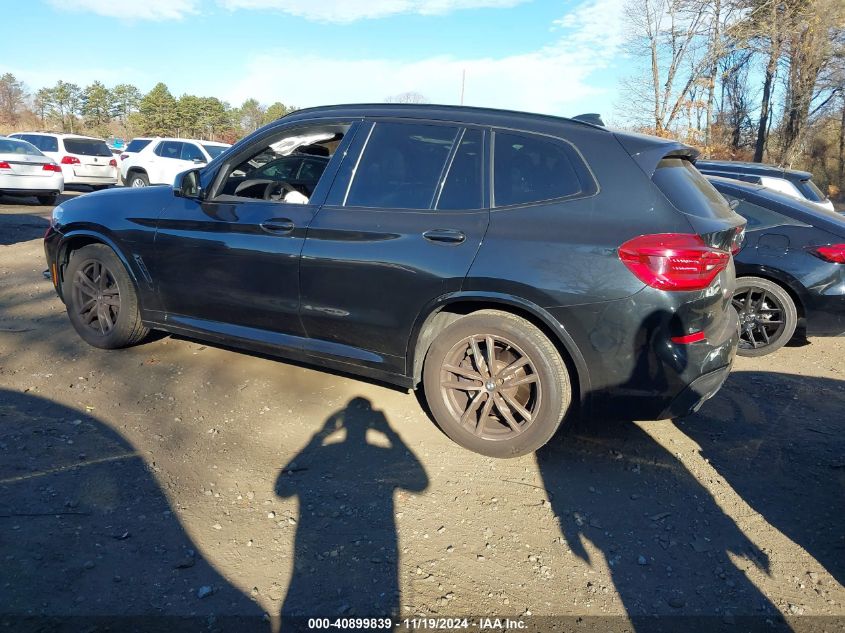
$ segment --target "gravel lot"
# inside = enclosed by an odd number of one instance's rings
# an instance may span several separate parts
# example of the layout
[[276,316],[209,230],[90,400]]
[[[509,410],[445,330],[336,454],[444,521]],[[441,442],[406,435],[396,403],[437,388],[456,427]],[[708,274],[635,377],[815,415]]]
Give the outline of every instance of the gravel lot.
[[[761,359],[739,359],[724,389],[696,415],[681,421],[588,422],[569,429],[538,455],[503,462],[475,455],[452,444],[421,410],[416,395],[369,382],[176,337],[158,336],[133,349],[107,353],[87,346],[75,335],[47,279],[41,239],[50,209],[0,198],[0,630],[23,630],[23,622],[60,627],[66,616],[198,615],[204,631],[225,628],[226,616],[253,615],[256,628],[277,630],[280,610],[348,616],[626,616],[593,621],[605,628],[648,630],[651,615],[708,616],[706,629],[841,630],[845,627],[845,390],[845,339],[813,339]],[[585,631],[575,618],[561,622]],[[539,629],[546,620],[526,619]]]

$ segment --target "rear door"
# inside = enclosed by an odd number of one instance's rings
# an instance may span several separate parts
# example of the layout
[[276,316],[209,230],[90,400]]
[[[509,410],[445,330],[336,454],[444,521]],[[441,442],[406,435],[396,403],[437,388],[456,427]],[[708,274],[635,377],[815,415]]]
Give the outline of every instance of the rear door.
[[486,133],[482,128],[466,128],[462,125],[402,120],[376,120],[360,131],[325,203],[310,225],[300,266],[301,302],[300,315],[308,336],[376,353],[361,356],[362,361],[391,366],[398,372],[404,371],[405,349],[417,316],[440,296],[459,290],[479,247],[488,224],[489,213],[484,184]]
[[148,169],[148,174],[151,184],[165,184],[172,185],[176,176],[180,173],[197,166],[190,162],[182,160],[183,147],[184,143],[180,141],[163,141],[155,148],[154,152],[157,158],[153,159],[150,163]]

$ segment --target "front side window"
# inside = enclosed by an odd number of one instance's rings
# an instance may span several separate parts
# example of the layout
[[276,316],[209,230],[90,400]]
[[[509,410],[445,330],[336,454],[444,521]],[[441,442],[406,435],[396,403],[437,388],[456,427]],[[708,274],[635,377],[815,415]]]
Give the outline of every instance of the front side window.
[[434,197],[459,129],[451,126],[389,122],[377,122],[374,126],[365,146],[346,196],[345,206],[400,209],[432,209]]
[[197,161],[206,162],[206,158],[198,147],[192,143],[183,143],[182,145],[181,160],[190,161],[199,160]]
[[[245,156],[236,157],[236,164],[228,166],[219,188],[218,199],[253,199],[303,204],[308,203],[321,180],[324,172],[350,127],[348,124],[323,124],[287,131],[268,138],[253,146]],[[309,170],[300,169],[304,162],[314,163]]]
[[570,145],[558,139],[530,134],[503,132],[496,132],[494,136],[494,197],[496,207],[535,203],[574,195],[582,193],[582,185],[575,167],[581,160]]

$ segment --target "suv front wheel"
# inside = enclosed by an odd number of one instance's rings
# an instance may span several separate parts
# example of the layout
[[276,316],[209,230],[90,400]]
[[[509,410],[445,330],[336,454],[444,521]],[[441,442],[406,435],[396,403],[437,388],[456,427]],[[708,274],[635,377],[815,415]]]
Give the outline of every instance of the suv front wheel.
[[492,457],[515,457],[535,451],[546,443],[558,429],[571,403],[572,389],[567,368],[559,352],[548,338],[527,320],[511,314],[494,310],[483,310],[461,318],[447,327],[436,337],[427,354],[423,371],[423,383],[426,399],[437,424],[455,442],[475,452]]

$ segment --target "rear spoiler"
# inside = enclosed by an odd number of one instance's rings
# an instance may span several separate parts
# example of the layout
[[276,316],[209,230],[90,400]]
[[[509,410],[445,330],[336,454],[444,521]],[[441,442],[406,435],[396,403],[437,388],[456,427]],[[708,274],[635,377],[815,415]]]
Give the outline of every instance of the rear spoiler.
[[646,135],[623,133],[615,133],[620,143],[645,173],[651,178],[659,163],[663,158],[672,157],[685,158],[694,163],[700,153],[697,149],[679,142]]

